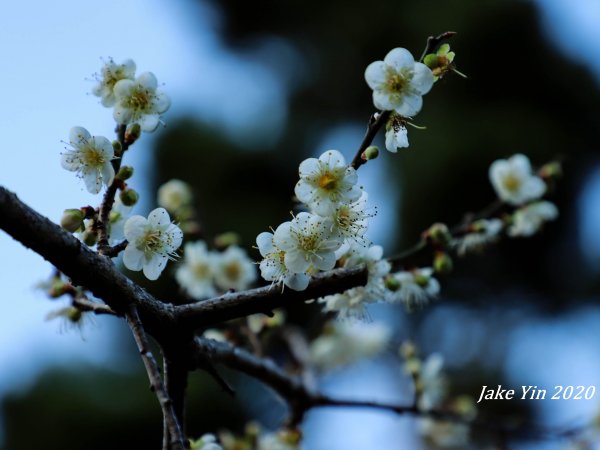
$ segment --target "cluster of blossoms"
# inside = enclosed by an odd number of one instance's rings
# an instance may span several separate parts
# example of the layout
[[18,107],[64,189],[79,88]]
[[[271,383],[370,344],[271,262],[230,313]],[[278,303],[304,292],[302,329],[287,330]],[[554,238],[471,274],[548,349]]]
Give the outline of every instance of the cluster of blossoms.
[[[128,188],[126,181],[133,175],[133,168],[125,166],[121,167],[123,154],[129,145],[133,144],[142,131],[149,132],[154,131],[160,122],[160,115],[168,110],[170,103],[168,97],[157,88],[156,77],[148,71],[135,78],[135,63],[129,59],[118,65],[111,59],[104,64],[92,93],[101,98],[101,103],[106,107],[114,107],[113,116],[121,128],[119,140],[112,142],[104,136],[92,136],[88,130],[79,126],[73,127],[69,134],[69,148],[62,154],[61,161],[63,168],[76,173],[83,180],[88,191],[93,194],[98,194],[104,185],[114,189],[99,209],[89,207],[66,210],[61,222],[64,228],[72,232],[79,232],[83,242],[90,246],[96,245],[99,238],[99,228],[105,232],[103,245],[115,245],[120,241],[127,244],[124,252],[123,263],[129,270],[140,271],[150,280],[156,280],[164,269],[168,260],[176,258],[176,252],[182,242],[183,234],[181,229],[171,222],[168,212],[163,208],[154,209],[147,218],[138,215],[130,217],[131,209],[139,197],[135,190]],[[112,203],[116,191],[121,192]]]
[[[407,342],[400,347],[400,355],[405,360],[404,369],[414,382],[416,400],[419,410],[426,411],[443,409],[467,421],[473,420],[477,413],[473,399],[468,396],[458,396],[454,398],[449,398],[448,391],[448,382],[443,371],[444,360],[440,354],[435,353],[430,355],[425,359],[421,359],[414,344]],[[428,417],[419,418],[419,431],[423,439],[434,448],[467,448],[469,439],[469,428],[467,424],[454,421],[445,421]]]
[[296,184],[295,191],[296,197],[308,208],[309,212],[301,212],[290,221],[280,224],[273,233],[265,232],[258,235],[256,240],[259,251],[263,259],[260,264],[261,273],[264,279],[277,283],[283,282],[287,286],[295,290],[306,289],[311,275],[321,270],[330,270],[334,267],[339,256],[338,252],[344,244],[358,243],[368,245],[364,235],[367,231],[368,219],[371,215],[366,211],[367,195],[357,184],[358,178],[354,168],[346,164],[344,157],[336,150],[328,150],[318,158],[309,158],[301,163],[299,169],[300,180]]
[[232,245],[222,252],[210,251],[204,241],[200,240],[195,242],[187,243],[184,247],[183,263],[176,269],[175,278],[191,298],[198,300],[213,297],[228,290],[234,290],[238,291],[246,289],[256,281],[256,270],[253,263],[242,248]]
[[390,112],[386,123],[385,146],[388,151],[396,153],[399,148],[404,148],[409,146],[406,124],[413,125],[411,120],[422,108],[422,96],[428,93],[436,81],[451,71],[461,74],[455,70],[454,61],[455,53],[451,52],[449,44],[443,44],[436,53],[426,55],[422,63],[415,61],[411,53],[403,48],[396,48],[390,51],[382,61],[375,61],[368,66],[365,72],[365,80],[373,92],[373,103],[377,109]]
[[509,237],[530,237],[539,231],[545,222],[556,219],[558,215],[558,209],[552,202],[541,199],[547,192],[546,179],[551,179],[560,173],[559,166],[555,163],[550,163],[543,167],[537,174],[533,172],[529,159],[524,154],[516,154],[509,158],[494,161],[490,167],[489,172],[490,181],[500,201],[515,210],[501,218],[481,219],[471,223],[465,235],[454,240],[452,244],[461,256],[471,251],[479,251],[488,244],[499,239],[500,235],[504,230]]
[[93,94],[101,98],[102,105],[106,107],[114,107],[113,116],[118,124],[130,126],[137,123],[143,132],[153,132],[161,122],[161,115],[170,108],[170,100],[166,94],[159,89],[157,80],[153,72],[144,72],[135,78],[136,66],[132,60],[128,59],[118,65],[110,58],[104,65],[100,74],[96,75],[97,85],[92,89]]

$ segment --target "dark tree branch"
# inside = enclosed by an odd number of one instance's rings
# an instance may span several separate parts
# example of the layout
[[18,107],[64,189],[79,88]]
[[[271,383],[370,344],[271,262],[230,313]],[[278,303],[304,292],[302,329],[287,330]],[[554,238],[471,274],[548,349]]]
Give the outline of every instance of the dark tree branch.
[[174,311],[176,321],[181,325],[194,328],[204,325],[208,325],[246,316],[257,313],[269,313],[274,309],[292,303],[302,302],[344,291],[353,287],[366,284],[368,275],[365,266],[359,266],[348,269],[337,269],[315,275],[306,290],[296,291],[287,288],[283,291],[281,285],[273,285],[235,293],[228,293],[219,297],[191,304],[175,306]]
[[371,144],[381,127],[385,124],[391,113],[390,111],[376,112],[371,117],[368,124],[366,133],[350,165],[356,170],[368,161],[362,157],[363,153]]
[[132,306],[125,316],[133,335],[148,375],[151,385],[153,391],[157,397],[162,410],[163,416],[169,436],[169,446],[166,450],[186,450],[185,437],[182,430],[181,422],[178,418],[174,405],[161,378],[159,366],[149,348],[149,343],[135,306]]

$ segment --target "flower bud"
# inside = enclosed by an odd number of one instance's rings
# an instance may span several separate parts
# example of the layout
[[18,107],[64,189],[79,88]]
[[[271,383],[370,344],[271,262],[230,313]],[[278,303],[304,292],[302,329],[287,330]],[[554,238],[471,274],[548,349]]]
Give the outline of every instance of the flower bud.
[[377,146],[371,146],[367,147],[361,155],[361,159],[365,160],[366,161],[372,160],[377,158],[379,154],[379,150]]
[[432,243],[440,245],[444,247],[452,240],[451,234],[448,228],[445,224],[441,223],[435,223],[427,230],[423,233],[423,237],[430,240]]
[[238,233],[232,232],[227,232],[214,237],[214,244],[217,249],[225,249],[230,246],[235,245],[239,245],[241,239]]
[[387,276],[384,280],[384,284],[387,289],[393,292],[397,291],[401,286],[401,284],[397,279],[392,276]]
[[446,274],[451,272],[453,268],[453,261],[447,253],[443,252],[437,252],[435,255],[433,265],[435,272],[442,274]]
[[85,244],[90,247],[92,247],[96,244],[98,237],[96,232],[91,230],[92,229],[86,229],[83,233],[82,235],[82,239]]
[[112,145],[115,156],[119,157],[122,155],[123,151],[122,146],[120,142],[115,140],[115,141],[112,142]]
[[126,180],[132,177],[134,171],[133,167],[129,166],[122,166],[117,174],[117,178],[121,179],[122,180]]
[[124,206],[134,206],[137,202],[139,199],[139,195],[136,190],[130,189],[129,188],[120,192],[120,193],[119,197]]
[[413,358],[417,356],[417,349],[415,345],[412,341],[406,341],[401,344],[399,351],[399,354],[405,359]]
[[84,213],[79,209],[68,209],[64,211],[64,212],[60,222],[62,228],[72,233],[75,232],[83,227]]
[[540,168],[539,173],[540,177],[546,180],[551,179],[559,179],[562,175],[562,165],[558,162],[551,162],[544,165]]
[[139,124],[135,123],[134,124],[128,125],[125,132],[124,139],[124,140],[127,145],[131,145],[132,144],[140,137],[141,133],[141,127]]

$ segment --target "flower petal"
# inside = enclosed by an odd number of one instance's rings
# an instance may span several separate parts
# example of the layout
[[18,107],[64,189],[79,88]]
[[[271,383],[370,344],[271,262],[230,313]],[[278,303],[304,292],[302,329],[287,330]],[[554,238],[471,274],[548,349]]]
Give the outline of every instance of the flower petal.
[[135,243],[138,239],[144,235],[146,226],[147,226],[148,222],[146,218],[142,216],[138,215],[134,215],[128,219],[125,223],[124,228],[124,234],[126,239],[131,243]]
[[170,98],[162,91],[157,91],[155,95],[154,101],[153,103],[154,109],[158,114],[166,112],[169,108],[171,104]]
[[114,178],[115,174],[114,168],[110,162],[108,162],[103,165],[102,170],[102,180],[107,186],[111,184]]
[[273,234],[269,232],[262,232],[257,236],[256,241],[259,251],[262,257],[266,257],[270,253],[272,253],[275,249],[273,242]]
[[414,73],[411,82],[411,86],[421,95],[428,93],[432,87],[434,82],[434,77],[432,71],[425,64],[419,63],[415,63],[414,69]]
[[170,217],[166,209],[162,208],[156,208],[149,214],[148,219],[148,223],[154,226],[167,227],[171,222]]
[[160,123],[160,116],[157,114],[145,114],[137,121],[139,124],[143,132],[154,132]]
[[90,193],[95,194],[99,193],[101,189],[102,185],[102,179],[100,173],[97,169],[89,169],[82,172],[82,176],[87,189]]
[[136,248],[134,244],[130,242],[127,246],[124,252],[123,259],[123,265],[130,270],[134,271],[138,271],[142,269],[144,260],[144,253]]
[[365,79],[368,85],[372,89],[377,89],[384,85],[386,81],[386,77],[385,64],[383,61],[376,61],[368,65],[365,71]]
[[297,274],[293,274],[287,275],[284,279],[284,284],[290,288],[297,291],[301,291],[306,289],[309,283],[309,277],[304,273]]
[[148,279],[153,281],[157,279],[165,268],[167,263],[168,259],[167,255],[159,254],[154,254],[152,258],[148,261],[145,261],[143,265],[143,273]]
[[402,102],[399,106],[395,108],[396,112],[401,115],[410,117],[416,115],[421,109],[423,101],[421,96],[417,95],[405,95],[402,100]]
[[385,64],[392,67],[397,71],[404,69],[412,69],[415,62],[413,57],[411,53],[407,50],[403,48],[394,48],[388,53],[384,59]]
[[69,142],[73,147],[78,148],[82,145],[90,141],[91,137],[90,133],[84,128],[79,126],[76,126],[71,128],[69,135]]
[[155,76],[152,72],[145,72],[140,75],[136,80],[137,85],[138,84],[143,88],[152,91],[156,91],[158,84],[157,80]]

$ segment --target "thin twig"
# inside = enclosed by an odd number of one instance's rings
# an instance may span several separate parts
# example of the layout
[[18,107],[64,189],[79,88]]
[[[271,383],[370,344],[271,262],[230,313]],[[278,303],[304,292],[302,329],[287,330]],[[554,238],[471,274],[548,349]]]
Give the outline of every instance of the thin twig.
[[110,315],[118,315],[113,309],[106,305],[93,302],[86,298],[81,296],[77,296],[72,298],[72,305],[81,311],[86,312],[92,312],[99,315],[103,314]]
[[[108,234],[110,212],[112,209],[118,187],[122,185],[122,180],[115,176],[112,182],[105,192],[100,208],[99,219],[97,226],[98,232],[98,243],[97,247],[99,252],[103,254],[109,249]],[[122,148],[122,153],[120,157],[113,159],[112,164],[116,175],[118,173],[122,162],[123,156],[129,145],[127,143],[125,137],[126,125],[119,125],[117,128],[117,132],[118,140]]]
[[363,153],[371,144],[381,127],[385,124],[391,113],[390,111],[376,112],[370,118],[365,135],[352,161],[351,165],[356,171],[361,166],[368,161],[362,157]]
[[153,390],[160,404],[164,419],[166,423],[169,435],[169,450],[185,450],[185,440],[180,423],[178,422],[177,417],[172,400],[169,396],[160,374],[160,370],[157,362],[149,348],[149,342],[138,314],[135,306],[132,306],[125,316],[133,335],[145,367]]
[[457,32],[448,31],[435,36],[429,36],[427,39],[427,43],[425,48],[419,60],[421,63],[427,54],[431,53],[445,40],[452,38]]

